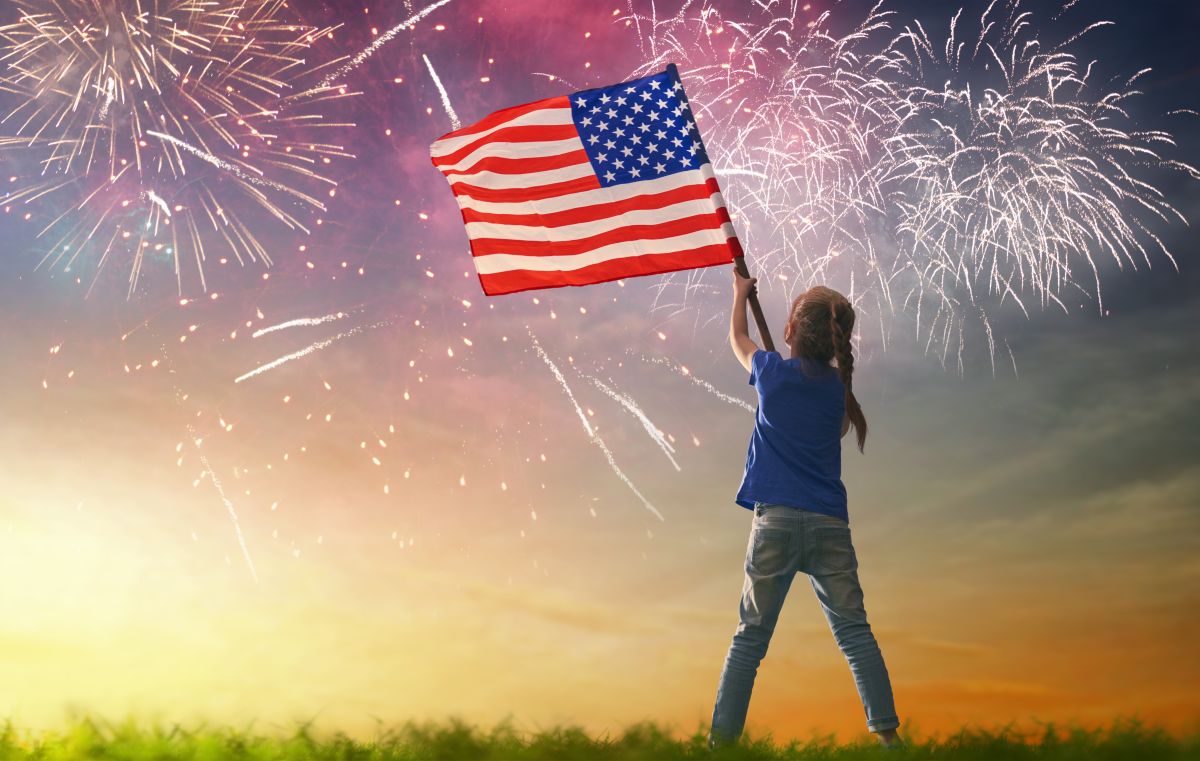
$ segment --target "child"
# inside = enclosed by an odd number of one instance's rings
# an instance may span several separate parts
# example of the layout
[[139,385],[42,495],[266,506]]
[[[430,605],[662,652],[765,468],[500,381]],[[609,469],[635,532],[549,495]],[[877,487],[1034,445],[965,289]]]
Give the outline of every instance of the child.
[[846,494],[840,475],[841,439],[853,424],[861,452],[867,432],[865,418],[852,390],[853,359],[850,341],[856,315],[846,297],[828,288],[816,286],[794,299],[783,337],[791,356],[760,350],[748,334],[746,304],[757,280],[739,276],[735,270],[730,339],[735,355],[748,372],[760,398],[743,481],[735,502],[755,512],[746,557],[740,617],[720,678],[709,738],[710,747],[735,741],[742,733],[755,676],[766,651],[791,582],[797,570],[807,574],[836,640],[851,667],[869,727],[886,747],[897,745],[897,717],[888,673],[865,613],[848,520]]

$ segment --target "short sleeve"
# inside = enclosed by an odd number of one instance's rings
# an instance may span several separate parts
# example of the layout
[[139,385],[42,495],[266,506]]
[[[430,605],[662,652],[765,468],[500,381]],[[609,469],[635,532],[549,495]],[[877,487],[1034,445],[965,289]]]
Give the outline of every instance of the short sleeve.
[[756,385],[764,372],[768,371],[781,357],[777,352],[771,352],[761,349],[757,349],[753,354],[751,360],[751,369],[749,379],[749,385]]

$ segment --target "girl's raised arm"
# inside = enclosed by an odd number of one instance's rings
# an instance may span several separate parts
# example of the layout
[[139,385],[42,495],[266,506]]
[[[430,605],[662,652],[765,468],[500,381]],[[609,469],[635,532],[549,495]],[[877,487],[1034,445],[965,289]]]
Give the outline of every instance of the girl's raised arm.
[[751,359],[753,355],[760,347],[750,338],[748,326],[747,311],[748,296],[755,290],[756,278],[743,278],[734,267],[734,297],[731,315],[730,332],[730,343],[735,355],[747,372],[751,371]]

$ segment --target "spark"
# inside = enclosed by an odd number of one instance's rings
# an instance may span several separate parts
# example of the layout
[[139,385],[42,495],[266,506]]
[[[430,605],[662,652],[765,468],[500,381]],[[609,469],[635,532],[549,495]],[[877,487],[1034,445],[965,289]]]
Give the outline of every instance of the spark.
[[457,130],[461,127],[461,123],[450,102],[448,94],[427,55],[422,54],[422,57],[427,67],[433,81],[440,95],[443,106],[451,122],[453,129]]
[[603,453],[610,467],[618,477],[642,502],[646,509],[664,522],[665,519],[655,506],[646,499],[627,476],[621,471],[608,447],[589,422],[585,413],[578,403],[571,389],[562,373],[541,346],[534,335],[530,331],[530,337],[537,353],[551,371],[567,395],[579,418],[591,442],[595,444]]
[[681,471],[680,467],[673,456],[675,449],[666,439],[661,431],[648,417],[632,398],[611,388],[596,377],[588,376],[588,378],[595,386],[617,402],[638,420],[651,438],[662,450],[676,471]]
[[348,62],[330,74],[324,77],[318,85],[312,89],[302,93],[297,97],[306,97],[327,88],[343,76],[358,67],[380,48],[392,40],[402,31],[414,28],[417,23],[434,11],[452,1],[450,0],[440,0],[423,9],[409,18],[401,22],[380,36]]
[[234,382],[238,383],[274,369],[289,362],[308,356],[329,346],[336,342],[369,330],[385,327],[391,323],[385,320],[370,325],[358,326],[329,338],[315,342],[304,348],[273,360],[235,378]]

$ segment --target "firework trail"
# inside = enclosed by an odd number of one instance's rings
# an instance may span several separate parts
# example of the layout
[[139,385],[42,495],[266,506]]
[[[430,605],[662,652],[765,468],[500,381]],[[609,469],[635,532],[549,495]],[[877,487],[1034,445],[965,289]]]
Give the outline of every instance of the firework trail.
[[[226,494],[219,478],[209,462],[201,447],[202,439],[189,421],[185,426],[203,468],[203,474],[207,474],[210,478],[229,515],[244,559],[256,584],[259,583],[259,578],[248,548],[246,540],[241,528],[239,519],[235,506]],[[182,404],[185,397],[179,387],[172,383],[177,406]],[[160,350],[170,372],[173,376],[174,372],[164,346]]]
[[569,398],[591,442],[600,448],[612,470],[618,477],[642,502],[647,509],[662,521],[666,521],[663,516],[641,493],[627,476],[620,470],[611,452],[600,436],[591,426],[562,373],[539,344],[535,336],[530,332],[530,337],[537,353],[551,371]]
[[307,67],[314,43],[337,27],[317,28],[295,24],[285,0],[141,0],[137,3],[88,0],[12,0],[17,21],[0,27],[0,92],[13,96],[11,109],[0,113],[0,150],[11,155],[19,171],[5,204],[21,204],[48,220],[38,235],[52,241],[38,266],[72,267],[80,258],[96,261],[96,279],[105,263],[122,260],[129,265],[129,296],[133,294],[144,264],[161,255],[173,260],[178,289],[182,294],[184,273],[193,268],[204,290],[206,250],[217,245],[238,261],[272,262],[255,229],[274,220],[292,229],[306,229],[300,217],[324,212],[324,205],[303,188],[323,189],[329,182],[317,169],[336,159],[353,157],[326,137],[332,130],[352,127],[327,120],[315,105],[348,96],[339,90],[301,106],[290,93],[322,66]]
[[696,376],[687,368],[664,357],[648,357],[644,355],[638,354],[642,361],[664,366],[686,377],[694,384],[720,399],[730,404],[741,407],[751,413],[756,411],[754,406],[743,400],[720,391],[710,383]]
[[[1174,144],[1171,134],[1139,128],[1127,109],[1138,73],[1111,86],[1093,83],[1092,68],[1074,53],[1076,42],[1109,22],[1057,32],[1066,4],[1044,27],[1015,0],[992,0],[972,25],[955,13],[941,37],[877,4],[845,34],[833,32],[830,12],[810,13],[798,3],[748,3],[727,15],[708,2],[687,2],[669,18],[633,12],[617,20],[635,25],[646,61],[631,76],[659,71],[668,61],[680,64],[716,164],[729,179],[725,196],[762,286],[783,287],[788,297],[815,284],[830,284],[848,294],[858,311],[879,321],[881,339],[887,343],[886,315],[910,314],[927,351],[957,351],[960,367],[964,330],[982,328],[995,352],[988,309],[1012,302],[1027,316],[1029,300],[1068,311],[1069,295],[1093,302],[1102,310],[1100,256],[1124,266],[1152,265],[1152,252],[1175,262],[1154,228],[1185,219],[1151,182],[1171,171],[1200,179],[1196,168],[1161,155]],[[688,293],[704,273],[700,269],[666,277]]]
[[299,359],[319,351],[339,341],[366,331],[388,326],[392,322],[384,320],[370,325],[358,326],[329,338],[313,343],[306,347],[295,352],[285,355],[260,366],[236,378],[233,382],[238,383],[262,374],[294,360]]
[[226,495],[221,482],[215,471],[213,470],[201,448],[201,440],[192,426],[188,424],[187,429],[191,437],[204,470],[210,478],[227,510],[231,520],[244,558],[255,582],[259,583],[259,579],[245,540],[234,504]]
[[[147,130],[145,134],[167,141],[179,147],[218,168],[233,174],[241,180],[248,183],[277,190],[281,192],[293,195],[308,202],[322,211],[326,210],[325,206],[318,200],[286,186],[246,172],[237,166],[172,136],[151,130]],[[300,227],[307,232],[307,228]]]
[[170,217],[171,213],[170,209],[166,202],[152,190],[146,192],[148,200],[158,206],[166,217]]
[[660,447],[677,472],[681,470],[673,455],[675,451],[673,446],[669,443],[663,434],[651,421],[631,397],[616,391],[595,377],[588,376],[589,380],[600,390],[619,403],[629,412],[637,418],[653,441]]
[[277,331],[295,327],[308,327],[315,326],[342,319],[349,314],[341,311],[320,317],[298,318],[294,319],[256,330],[251,337],[256,338]]
[[427,55],[422,54],[422,57],[427,67],[433,81],[440,95],[443,106],[451,122],[453,129],[458,130],[461,126],[460,121],[449,100],[448,94]]
[[[437,9],[451,2],[451,0],[441,0],[423,9],[409,18],[393,27],[375,40],[370,45],[332,73],[325,76],[316,87],[298,94],[298,98],[306,97],[328,88],[341,77],[358,67],[379,49],[397,36],[401,31],[414,28],[416,23],[424,18]],[[406,4],[407,9],[412,7]]]

